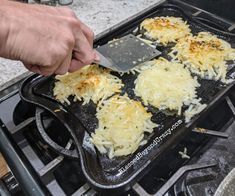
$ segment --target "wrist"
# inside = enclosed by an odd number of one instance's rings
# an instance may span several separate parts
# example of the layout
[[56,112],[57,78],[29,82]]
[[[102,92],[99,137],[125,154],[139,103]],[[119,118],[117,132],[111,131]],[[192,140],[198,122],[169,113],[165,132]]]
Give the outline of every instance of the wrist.
[[9,16],[9,12],[8,11],[10,7],[7,1],[3,0],[2,0],[0,6],[0,28],[0,56],[3,57],[7,58],[8,57],[7,52],[8,49],[7,48],[8,36],[9,38],[11,22],[8,16]]

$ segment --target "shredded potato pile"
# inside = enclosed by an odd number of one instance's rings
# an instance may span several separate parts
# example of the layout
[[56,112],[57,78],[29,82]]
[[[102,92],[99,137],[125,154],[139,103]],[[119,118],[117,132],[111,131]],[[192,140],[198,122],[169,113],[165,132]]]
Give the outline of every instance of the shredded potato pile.
[[[189,106],[192,105],[189,112],[183,113],[186,114],[191,115],[188,119],[186,115],[186,121],[189,121],[191,117],[197,113],[197,111],[202,110],[200,102],[200,99],[197,99],[196,88],[200,86],[198,82],[196,76],[194,79],[190,74],[189,70],[185,69],[183,64],[178,63],[174,62],[170,62],[163,58],[158,58],[160,59],[148,62],[146,66],[141,67],[142,70],[138,76],[135,82],[135,94],[140,97],[141,97],[145,105],[151,104],[159,109],[166,109],[173,110],[177,111],[179,116],[181,114],[181,110],[183,105]],[[198,108],[196,111],[193,109]],[[192,111],[194,113],[192,116]]]
[[54,97],[62,103],[66,102],[66,103],[70,104],[68,97],[71,95],[75,97],[75,101],[76,99],[81,100],[83,99],[83,104],[87,104],[91,99],[95,103],[102,99],[106,99],[107,98],[115,93],[120,92],[120,90],[123,85],[121,80],[115,76],[110,74],[109,70],[101,68],[97,65],[89,65],[73,73],[68,73],[64,75],[60,76],[56,76],[57,81],[54,88]]
[[178,41],[170,55],[174,60],[179,60],[183,62],[191,71],[199,75],[204,78],[218,80],[220,79],[221,81],[226,83],[226,77],[227,69],[226,60],[235,60],[235,49],[231,48],[230,44],[223,40],[218,38],[214,35],[207,32],[201,32],[194,36],[190,36],[183,38]]
[[131,154],[136,151],[139,146],[144,143],[144,132],[149,132],[150,134],[157,125],[151,121],[152,114],[147,112],[140,102],[129,99],[126,95],[124,96],[118,96],[116,95],[109,99],[99,103],[99,107],[97,109],[97,113],[96,115],[99,121],[99,126],[92,135],[92,142],[98,149],[102,153],[108,153],[109,158],[112,158],[116,156],[120,156],[127,155]]
[[176,42],[177,40],[190,34],[191,30],[190,31],[189,25],[180,18],[176,17],[157,17],[153,18],[150,18],[146,19],[141,23],[140,28],[145,30],[144,36],[145,35],[151,39],[157,40],[164,45],[166,45],[170,42]]

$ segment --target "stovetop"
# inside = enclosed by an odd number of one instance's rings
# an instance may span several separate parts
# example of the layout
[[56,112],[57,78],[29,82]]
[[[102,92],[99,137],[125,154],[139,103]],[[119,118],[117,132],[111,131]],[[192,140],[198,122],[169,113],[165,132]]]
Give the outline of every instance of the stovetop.
[[[216,166],[208,169],[197,170],[189,173],[183,179],[178,181],[169,191],[168,195],[204,195],[213,194],[220,183],[223,179],[235,165],[235,142],[234,144],[235,134],[233,131],[235,124],[233,118],[235,109],[231,106],[231,102],[235,103],[235,93],[223,100],[198,126],[212,131],[207,134],[204,132],[193,131],[176,146],[161,160],[160,164],[158,164],[135,185],[133,189],[121,195],[142,195],[140,188],[144,190],[146,194],[154,194],[160,187],[166,183],[169,179],[181,166],[186,165],[200,164],[204,165],[217,164]],[[0,102],[0,111],[6,111],[0,113],[0,117],[21,149],[49,189],[55,195],[80,195],[83,193],[95,195],[95,191],[86,184],[86,180],[81,171],[80,165],[78,160],[71,160],[58,155],[46,145],[38,133],[34,118],[35,108],[22,102],[16,89],[7,99]],[[64,130],[56,128],[57,135],[52,133],[52,138],[62,145],[66,137],[62,138],[59,133]],[[19,126],[23,127],[21,123],[25,124],[23,129],[19,130]],[[24,118],[30,119],[25,123]]]
[[234,9],[235,5],[235,1],[231,0],[182,0],[184,1],[200,8],[209,12],[217,14],[217,15],[229,20],[234,23],[235,23],[235,14]]
[[[120,195],[142,195],[165,194],[170,196],[177,195],[213,195],[220,183],[224,178],[235,166],[235,142],[234,144],[235,134],[234,132],[235,124],[234,120],[235,116],[235,93],[233,88],[225,99],[224,99],[197,125],[198,129],[192,130],[177,146],[172,146],[172,150],[163,157],[160,163],[155,164],[151,171],[147,174],[129,190]],[[21,101],[18,91],[20,83],[19,82],[0,92],[0,118],[6,127],[0,126],[6,133],[11,133],[6,137],[13,138],[10,143],[17,144],[18,148],[17,152],[22,160],[25,167],[31,171],[28,176],[37,183],[31,185],[37,188],[42,187],[45,192],[54,195],[102,195],[91,188],[86,182],[81,170],[79,160],[72,160],[57,154],[44,142],[37,129],[35,114],[35,107]],[[49,130],[51,138],[62,146],[66,146],[70,136],[62,126],[58,126],[54,119],[47,116],[44,121],[44,127]],[[21,188],[23,186],[21,181],[11,181],[14,177],[10,174],[0,179],[0,192],[3,185],[12,195],[23,195]],[[174,2],[184,8],[190,14],[196,16],[203,16],[204,12],[193,7],[190,7],[186,4],[180,4],[179,1],[174,0]],[[224,24],[226,30],[232,32],[233,30],[231,22],[226,20]],[[15,169],[11,168],[13,173],[16,177],[20,174],[15,173]]]

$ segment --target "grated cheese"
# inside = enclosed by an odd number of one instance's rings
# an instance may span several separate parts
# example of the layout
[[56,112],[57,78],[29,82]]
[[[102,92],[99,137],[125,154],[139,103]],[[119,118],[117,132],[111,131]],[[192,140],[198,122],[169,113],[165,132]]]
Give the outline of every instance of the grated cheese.
[[108,153],[109,158],[120,156],[128,155],[133,153],[137,150],[139,146],[145,142],[144,137],[145,132],[151,133],[156,126],[151,120],[152,114],[146,111],[146,109],[142,106],[140,102],[133,100],[129,99],[126,95],[122,96],[115,95],[109,99],[100,102],[97,108],[97,113],[96,115],[99,121],[99,126],[92,135],[91,141],[97,148],[101,153]]

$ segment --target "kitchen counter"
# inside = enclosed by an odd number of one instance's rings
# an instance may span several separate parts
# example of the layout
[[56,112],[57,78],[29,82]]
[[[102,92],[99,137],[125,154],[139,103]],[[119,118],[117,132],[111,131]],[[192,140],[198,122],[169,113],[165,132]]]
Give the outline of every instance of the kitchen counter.
[[[92,28],[96,35],[104,31],[118,23],[124,20],[146,8],[150,6],[159,2],[161,0],[134,0],[136,1],[128,0],[74,0],[74,3],[70,6],[74,11],[79,18],[85,23]],[[30,74],[30,72],[26,70],[21,62],[17,61],[13,61],[1,58],[0,59],[0,90],[4,89],[12,83]]]

